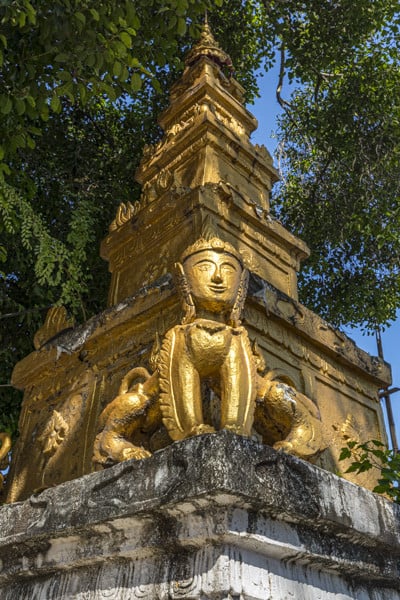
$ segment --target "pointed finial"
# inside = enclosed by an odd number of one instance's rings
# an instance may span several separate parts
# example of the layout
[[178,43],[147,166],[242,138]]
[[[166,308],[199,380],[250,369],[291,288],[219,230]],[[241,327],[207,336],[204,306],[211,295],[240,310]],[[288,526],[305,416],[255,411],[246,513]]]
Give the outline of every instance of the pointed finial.
[[184,63],[188,66],[191,66],[201,58],[206,57],[210,59],[222,68],[224,67],[228,69],[231,75],[233,72],[233,68],[232,61],[229,55],[223,50],[220,47],[213,35],[208,20],[208,14],[206,9],[205,16],[200,37],[198,41],[189,52]]

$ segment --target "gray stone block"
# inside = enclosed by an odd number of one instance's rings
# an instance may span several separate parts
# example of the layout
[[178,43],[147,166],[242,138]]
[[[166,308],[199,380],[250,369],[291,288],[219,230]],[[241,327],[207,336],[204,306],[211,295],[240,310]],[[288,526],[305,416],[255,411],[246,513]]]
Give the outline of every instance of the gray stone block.
[[97,472],[47,490],[23,502],[5,506],[0,509],[0,597],[5,600],[60,599],[141,598],[165,600],[174,598],[228,600],[292,599],[297,600],[395,600],[400,598],[400,507],[366,490],[296,458],[223,431],[216,434],[195,437],[172,445],[146,460],[126,462],[102,472]]

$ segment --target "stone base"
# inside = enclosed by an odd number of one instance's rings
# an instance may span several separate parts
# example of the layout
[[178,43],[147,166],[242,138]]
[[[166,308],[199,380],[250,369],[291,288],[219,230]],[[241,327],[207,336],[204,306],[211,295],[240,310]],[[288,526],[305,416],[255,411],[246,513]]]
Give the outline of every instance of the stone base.
[[92,474],[45,491],[23,502],[3,506],[0,511],[0,596],[3,600],[80,599],[139,599],[157,600],[184,599],[241,600],[396,600],[400,599],[400,508],[370,492],[307,463],[227,432],[221,432],[176,443],[146,460],[127,462],[102,472]]

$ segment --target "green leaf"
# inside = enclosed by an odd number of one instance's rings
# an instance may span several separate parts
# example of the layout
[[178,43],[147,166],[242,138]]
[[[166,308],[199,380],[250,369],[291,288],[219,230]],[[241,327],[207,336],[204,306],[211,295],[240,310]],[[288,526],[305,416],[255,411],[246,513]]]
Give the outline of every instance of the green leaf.
[[373,492],[381,494],[384,494],[388,492],[390,488],[390,486],[388,485],[381,485],[381,484],[374,487]]
[[120,33],[119,36],[121,40],[127,49],[130,49],[132,44],[131,36],[125,31],[124,31]]
[[87,99],[87,89],[85,85],[79,82],[78,87],[80,98],[82,103],[85,104],[85,103]]
[[11,170],[9,166],[8,165],[4,163],[0,163],[0,171],[7,175],[9,175],[11,174]]
[[[47,106],[43,106],[40,112],[40,117],[42,121],[47,122],[49,118],[49,107]],[[56,91],[57,93],[57,90]]]
[[121,63],[119,61],[115,61],[113,65],[113,74],[115,77],[119,77],[121,74],[123,68]]
[[351,457],[351,453],[349,449],[347,448],[342,448],[340,453],[339,460],[341,461],[347,459]]
[[61,80],[66,82],[67,81],[71,81],[72,79],[72,74],[67,71],[58,71],[57,73],[57,77]]
[[100,16],[98,11],[96,9],[92,8],[91,7],[90,12],[92,16],[95,21],[99,21],[100,20]]
[[379,440],[374,439],[370,441],[372,442],[371,443],[378,447],[385,447],[385,445]]
[[0,105],[0,112],[5,115],[9,114],[12,108],[12,102],[10,97],[6,96],[2,95],[4,96],[1,96]]
[[0,246],[0,262],[4,263],[7,259],[7,251],[5,247],[1,245]]
[[113,103],[116,99],[116,94],[115,90],[112,86],[107,84],[108,83],[103,82],[102,87],[104,93],[107,94],[108,97]]
[[11,144],[16,148],[22,148],[26,147],[26,139],[25,135],[21,133],[16,133],[18,134],[13,135],[11,139]]
[[57,62],[65,62],[69,61],[70,57],[70,55],[65,53],[60,53],[56,55],[54,59]]
[[126,5],[126,9],[127,19],[131,26],[136,29],[139,29],[140,25],[140,22],[135,9],[134,4],[133,2],[129,1],[127,1]]
[[168,29],[172,30],[173,29],[176,27],[177,23],[177,18],[175,14],[173,14],[169,17],[168,24]]
[[137,57],[130,57],[128,61],[129,62],[129,66],[133,68],[138,68],[142,65]]
[[86,18],[84,14],[80,12],[76,12],[74,15],[77,20],[84,25],[86,24]]
[[119,40],[113,40],[111,44],[111,46],[116,55],[120,58],[125,58],[127,55],[127,49],[125,45]]
[[25,25],[26,21],[26,17],[27,17],[26,13],[22,12],[20,12],[18,16],[18,23],[20,28],[23,28]]
[[359,472],[361,467],[361,464],[358,462],[354,462],[353,464],[348,467],[348,469],[346,469],[346,473],[357,472]]
[[140,90],[142,86],[142,80],[139,74],[140,73],[133,73],[131,77],[131,81],[130,83],[132,91],[136,92]]
[[154,77],[151,81],[152,86],[157,94],[161,94],[162,92],[162,88],[159,81],[155,78]]
[[181,17],[178,18],[177,27],[177,33],[180,35],[184,35],[186,32],[186,28],[187,28],[185,19]]
[[35,149],[36,145],[36,144],[35,140],[30,136],[28,134],[26,137],[26,142],[27,146],[31,149]]
[[14,100],[14,104],[16,109],[17,114],[20,116],[24,114],[25,112],[25,101],[21,98],[17,98],[17,96]]
[[51,100],[50,105],[51,109],[56,113],[59,113],[61,110],[61,104],[60,100],[58,96],[54,95]]
[[95,65],[96,59],[95,55],[93,54],[91,54],[87,56],[86,61],[87,66],[92,67]]
[[73,92],[73,86],[72,82],[67,82],[57,87],[56,86],[55,91],[58,96],[62,96],[64,95],[68,96],[69,100],[73,103],[75,99]]

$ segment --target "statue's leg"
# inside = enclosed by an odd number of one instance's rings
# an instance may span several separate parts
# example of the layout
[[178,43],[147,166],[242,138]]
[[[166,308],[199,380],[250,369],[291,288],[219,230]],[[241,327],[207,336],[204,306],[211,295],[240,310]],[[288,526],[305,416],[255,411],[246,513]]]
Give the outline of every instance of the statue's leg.
[[229,351],[220,371],[221,375],[221,429],[228,429],[241,435],[249,436],[251,433],[255,404],[256,393],[255,376],[255,367],[248,338],[243,329],[240,333],[233,332]]
[[[144,458],[151,456],[150,452],[139,446],[136,446],[112,430],[103,432],[98,436],[99,440],[95,442],[95,457],[94,462],[107,466],[113,464],[134,458],[138,460]],[[100,460],[96,460],[100,456]]]
[[160,368],[160,407],[164,424],[172,440],[181,440],[193,435],[215,431],[212,427],[204,424],[200,376],[188,351],[185,330],[179,326],[168,332],[165,336],[161,352]]
[[184,431],[189,435],[195,435],[213,430],[204,424],[201,390],[201,385],[199,373],[193,364],[190,357],[187,353],[183,353],[180,357],[176,356],[176,367],[177,375],[172,381],[177,407],[181,417],[181,421]]
[[136,446],[129,441],[134,432],[143,426],[151,400],[149,397],[137,391],[127,393],[117,396],[106,408],[100,417],[100,421],[103,425],[102,431],[97,435],[94,446],[94,453],[93,460],[95,464],[105,466],[133,458],[138,459],[147,457],[152,454],[140,446]]

